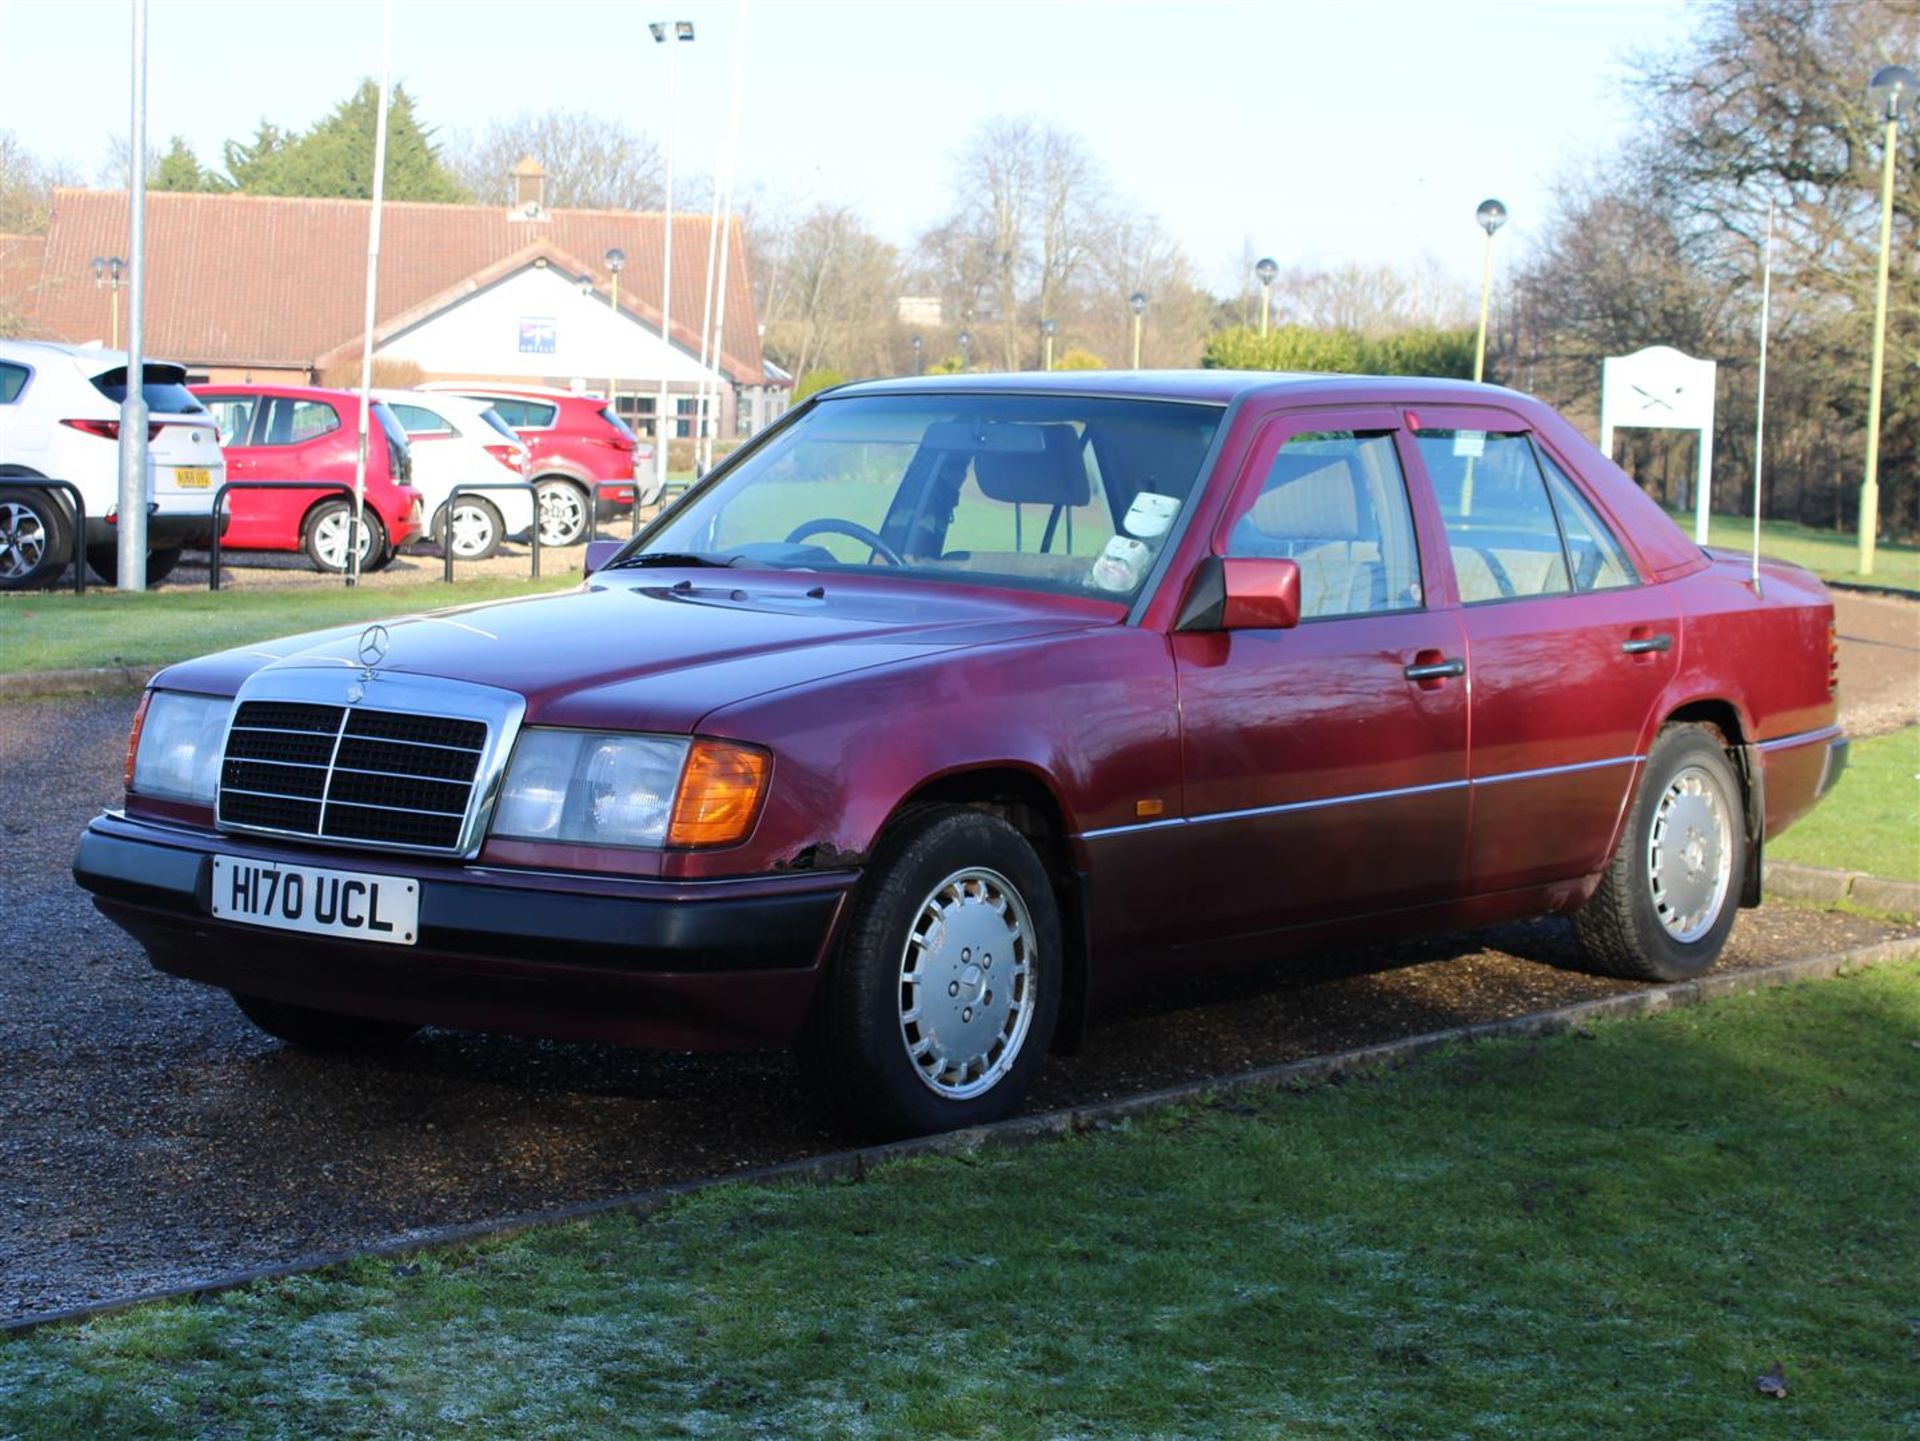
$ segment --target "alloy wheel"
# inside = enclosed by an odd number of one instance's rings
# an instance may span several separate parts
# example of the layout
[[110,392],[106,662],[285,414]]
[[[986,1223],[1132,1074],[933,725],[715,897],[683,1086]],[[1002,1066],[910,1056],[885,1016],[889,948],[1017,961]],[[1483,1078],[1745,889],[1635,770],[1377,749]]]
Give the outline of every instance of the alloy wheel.
[[898,998],[900,1035],[915,1073],[926,1086],[947,1100],[967,1100],[991,1090],[1018,1060],[1034,1016],[1037,985],[1034,928],[1028,908],[1017,889],[1000,873],[978,867],[958,870],[936,885],[920,904],[901,953]]

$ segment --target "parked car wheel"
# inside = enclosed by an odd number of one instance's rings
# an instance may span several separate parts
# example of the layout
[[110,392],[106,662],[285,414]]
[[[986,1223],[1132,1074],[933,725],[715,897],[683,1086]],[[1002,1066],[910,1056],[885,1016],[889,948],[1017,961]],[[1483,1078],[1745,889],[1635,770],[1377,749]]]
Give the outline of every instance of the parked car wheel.
[[[184,548],[175,546],[152,550],[147,555],[146,582],[149,587],[157,586],[173,572],[182,557]],[[118,584],[118,552],[115,546],[88,547],[86,554],[89,567],[103,583],[110,585]]]
[[539,509],[540,541],[543,546],[570,546],[581,542],[586,534],[588,519],[588,499],[584,489],[569,480],[549,477],[535,483]]
[[[503,539],[504,522],[498,508],[481,497],[463,496],[454,504],[450,540],[455,557],[462,560],[483,560],[496,553]],[[443,547],[449,543],[447,528],[447,507],[443,505],[436,513],[433,525],[434,540]]]
[[[352,523],[352,506],[343,500],[323,501],[309,513],[303,536],[302,548],[316,569],[338,573],[346,569],[349,533]],[[385,527],[373,510],[363,512],[359,552],[362,571],[376,569],[389,550]]]
[[383,1049],[403,1042],[421,1028],[410,1023],[339,1014],[281,1002],[231,990],[232,999],[246,1017],[266,1033],[301,1048],[322,1051],[356,1052]]
[[1693,724],[1663,729],[1651,750],[1644,775],[1629,812],[1617,852],[1597,891],[1573,918],[1592,971],[1632,979],[1675,981],[1699,975],[1717,959],[1736,917],[1747,842],[1742,790],[1729,758],[1714,733]]
[[66,512],[51,491],[20,488],[0,491],[0,590],[20,590],[53,585],[65,568],[69,545]]
[[1057,1018],[1063,965],[1060,921],[1049,878],[1033,847],[1007,823],[979,811],[945,806],[913,814],[884,842],[860,896],[803,1049],[808,1069],[831,1103],[864,1128],[882,1135],[921,1134],[980,1124],[1006,1116],[1018,1107],[1044,1060]]

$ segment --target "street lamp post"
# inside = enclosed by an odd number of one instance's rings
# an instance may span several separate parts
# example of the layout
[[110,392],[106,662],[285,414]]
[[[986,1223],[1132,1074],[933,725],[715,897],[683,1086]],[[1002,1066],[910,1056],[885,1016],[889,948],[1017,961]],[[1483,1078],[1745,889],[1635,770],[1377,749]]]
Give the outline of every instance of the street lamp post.
[[1141,363],[1141,352],[1143,321],[1144,312],[1149,299],[1144,292],[1136,291],[1129,296],[1128,304],[1132,314],[1132,338],[1131,353],[1132,369],[1139,370]]
[[126,265],[123,258],[94,256],[91,265],[97,287],[104,287],[110,289],[111,325],[110,349],[119,350],[119,294]]
[[911,344],[914,360],[914,374],[919,375],[924,374],[924,337],[920,334],[916,333],[911,336]]
[[1476,383],[1483,380],[1486,338],[1488,321],[1494,234],[1508,221],[1508,210],[1500,200],[1489,198],[1481,203],[1476,212],[1477,223],[1487,232],[1483,258],[1483,270],[1473,378]]
[[1907,99],[1920,89],[1920,78],[1903,66],[1886,66],[1873,75],[1868,93],[1881,108],[1885,121],[1875,318],[1872,339],[1868,428],[1864,479],[1861,492],[1858,544],[1859,570],[1862,575],[1873,574],[1877,539],[1879,490],[1878,471],[1893,194],[1899,114]]
[[[604,252],[603,260],[611,276],[610,308],[617,322],[619,308],[619,295],[620,273],[627,257],[622,249],[615,247]],[[608,392],[609,407],[618,415],[617,396],[618,376],[610,376]]]
[[1278,267],[1276,261],[1271,258],[1262,258],[1256,263],[1255,272],[1261,286],[1261,311],[1259,327],[1259,334],[1263,337],[1268,334],[1271,310],[1270,300],[1272,284],[1277,275]]
[[971,371],[970,350],[972,339],[970,331],[963,329],[957,334],[956,339],[961,351],[962,365],[963,372]]
[[[673,202],[674,114],[678,43],[694,41],[695,31],[692,21],[651,22],[648,29],[656,43],[668,45],[668,92],[665,158],[665,218],[663,248],[661,331],[663,346],[670,351],[673,238]],[[668,413],[669,393],[668,382],[663,368],[656,396],[656,473],[659,490],[665,489],[668,465],[669,435]]]
[[1048,318],[1041,322],[1041,330],[1043,338],[1043,368],[1047,371],[1053,370],[1053,353],[1054,339],[1058,328],[1056,319]]

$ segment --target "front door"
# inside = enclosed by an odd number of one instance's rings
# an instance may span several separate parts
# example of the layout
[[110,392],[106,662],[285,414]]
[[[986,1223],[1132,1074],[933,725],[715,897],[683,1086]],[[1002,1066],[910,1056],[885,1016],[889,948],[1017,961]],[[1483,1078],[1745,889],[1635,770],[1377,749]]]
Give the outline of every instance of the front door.
[[1294,629],[1179,632],[1173,638],[1181,710],[1186,846],[1196,941],[1237,942],[1287,928],[1447,899],[1457,892],[1467,827],[1467,694],[1462,633],[1455,611],[1429,609],[1421,541],[1406,481],[1405,439],[1390,409],[1280,415],[1261,434],[1213,541],[1216,555],[1291,557],[1301,569],[1302,620]]
[[1473,810],[1467,861],[1468,890],[1489,893],[1572,880],[1603,868],[1618,819],[1637,780],[1648,719],[1679,664],[1680,619],[1665,587],[1641,585],[1628,555],[1568,471],[1515,419],[1496,412],[1422,407],[1414,442],[1439,508],[1460,600],[1471,679]]

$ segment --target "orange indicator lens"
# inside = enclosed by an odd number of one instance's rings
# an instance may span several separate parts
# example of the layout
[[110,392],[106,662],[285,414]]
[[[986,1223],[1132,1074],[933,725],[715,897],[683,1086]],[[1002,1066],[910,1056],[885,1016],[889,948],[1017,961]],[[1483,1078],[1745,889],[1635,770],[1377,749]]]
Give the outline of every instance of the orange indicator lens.
[[713,846],[737,843],[750,834],[757,820],[770,768],[770,757],[763,751],[721,741],[696,740],[689,751],[667,837],[669,847]]

